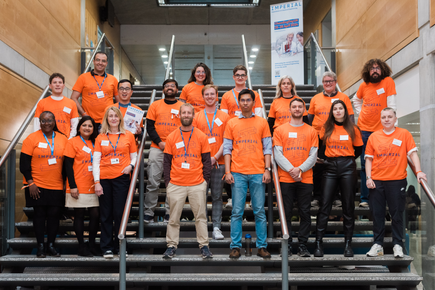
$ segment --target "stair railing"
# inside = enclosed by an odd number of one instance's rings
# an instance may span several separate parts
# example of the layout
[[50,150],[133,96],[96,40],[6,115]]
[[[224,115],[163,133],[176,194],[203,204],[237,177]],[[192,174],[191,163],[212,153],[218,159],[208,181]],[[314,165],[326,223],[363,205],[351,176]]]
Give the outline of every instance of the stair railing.
[[[428,182],[427,182],[424,180],[420,180],[420,184],[426,194],[426,195],[430,201],[433,207],[435,208],[435,195],[432,190],[429,186]],[[412,161],[408,155],[408,164],[412,170],[415,175],[416,177],[417,175],[417,171]]]
[[[144,166],[144,148],[146,140],[147,132],[147,126],[145,118],[144,132],[137,153],[137,158],[135,166],[133,172],[124,209],[121,222],[119,231],[118,236],[120,244],[119,255],[119,290],[126,290],[126,234],[127,226],[137,182],[138,177],[139,175],[139,186],[143,186],[139,188],[139,193],[142,198],[142,203],[140,200],[140,205],[142,205],[142,212],[139,208],[139,231],[142,231],[142,236],[139,235],[139,238],[143,238],[143,208]],[[157,90],[153,89],[148,108],[153,102],[155,98]]]
[[[273,150],[272,148],[271,158],[272,174],[272,178],[274,182],[277,201],[277,205],[280,219],[281,223],[282,237],[281,243],[282,269],[282,290],[288,290],[288,276],[289,272],[288,263],[288,247],[290,235],[289,234],[286,219],[281,191],[278,174],[277,166],[274,157]],[[268,183],[268,188],[268,237],[273,239],[273,192],[272,183]],[[249,69],[248,62],[246,45],[244,35],[242,35],[242,43],[245,61],[245,66],[247,69],[248,83],[249,89],[252,90],[252,86]],[[259,88],[258,93],[261,101],[263,117],[266,119],[266,113],[265,106],[263,98],[262,90]]]
[[[168,63],[166,69],[165,73],[165,77],[164,80],[167,80],[169,78],[170,74],[171,65],[172,65],[173,54],[175,39],[175,35],[172,35],[171,43],[170,47]],[[162,93],[162,99],[166,98],[165,97],[164,93]],[[174,75],[174,71],[173,69],[173,73]]]

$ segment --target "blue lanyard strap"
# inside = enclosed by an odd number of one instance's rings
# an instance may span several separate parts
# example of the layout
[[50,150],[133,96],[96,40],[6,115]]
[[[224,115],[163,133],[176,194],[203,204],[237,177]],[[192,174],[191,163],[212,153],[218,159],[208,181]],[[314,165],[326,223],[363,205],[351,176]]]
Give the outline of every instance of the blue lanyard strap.
[[51,142],[49,142],[47,137],[44,132],[43,135],[48,144],[49,148],[50,146],[51,152],[52,157],[54,154],[54,150],[55,134],[53,130],[52,137],[52,144],[49,143]]
[[193,132],[194,128],[192,128],[189,139],[187,146],[186,146],[183,135],[181,128],[180,126],[180,132],[183,142],[185,146],[184,145],[185,156],[184,154],[186,164],[187,162],[187,155],[188,149],[190,142]]
[[[80,136],[81,140],[85,143],[86,147],[88,147],[88,145],[82,136]],[[93,163],[93,155],[91,150],[90,153],[89,153],[91,157],[91,163]],[[92,143],[93,149],[94,147],[94,143]]]
[[129,103],[125,105],[120,103],[118,103],[118,107],[120,110],[121,107],[126,108],[128,108],[128,106],[131,106],[131,102],[129,102]]
[[236,97],[234,89],[232,89],[232,92],[235,100],[238,108],[240,108],[238,102],[237,97]]
[[206,118],[209,130],[210,130],[210,134],[212,135],[213,128],[215,120],[215,118],[217,113],[217,109],[216,107],[214,114],[211,126],[210,125],[210,124],[206,110],[204,109],[205,118]]
[[100,86],[100,84],[99,84],[95,77],[95,75],[93,75],[94,78],[99,88],[99,91],[103,90],[102,89],[102,87],[106,78],[107,74],[105,72],[103,81]]
[[116,154],[116,150],[120,137],[121,134],[118,135],[118,138],[115,146],[114,147],[109,137],[109,135],[107,132],[107,137],[111,145],[114,150],[114,154]]

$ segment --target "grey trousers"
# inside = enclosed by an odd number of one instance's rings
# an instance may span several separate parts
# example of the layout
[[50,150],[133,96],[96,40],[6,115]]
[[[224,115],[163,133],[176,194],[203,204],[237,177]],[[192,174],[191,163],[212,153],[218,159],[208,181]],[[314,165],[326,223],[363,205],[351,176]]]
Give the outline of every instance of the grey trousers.
[[210,181],[207,190],[208,195],[208,188],[212,189],[211,190],[212,204],[212,218],[213,228],[216,227],[221,228],[222,215],[223,207],[222,194],[224,183],[223,176],[225,172],[225,165],[219,165],[219,169],[215,166],[212,168]]
[[[160,184],[163,172],[163,163],[164,155],[163,151],[157,148],[151,147],[149,152],[147,172],[148,176],[147,187],[145,196],[144,201],[144,215],[154,216],[154,210],[157,205],[158,199],[158,195],[160,192]],[[166,196],[165,203],[166,214],[169,215],[169,205]]]

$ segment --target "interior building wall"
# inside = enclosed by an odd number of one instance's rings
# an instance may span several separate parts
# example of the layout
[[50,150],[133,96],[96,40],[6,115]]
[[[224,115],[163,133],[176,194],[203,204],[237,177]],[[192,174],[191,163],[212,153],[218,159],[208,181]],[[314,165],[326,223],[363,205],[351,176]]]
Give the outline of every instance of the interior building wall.
[[[305,41],[307,40],[311,33],[318,31],[320,36],[322,33],[322,27],[321,23],[327,14],[331,9],[331,0],[311,0],[305,9],[304,14],[304,33]],[[321,37],[319,37],[319,45],[323,46]]]
[[430,26],[433,26],[435,23],[435,0],[430,0]]

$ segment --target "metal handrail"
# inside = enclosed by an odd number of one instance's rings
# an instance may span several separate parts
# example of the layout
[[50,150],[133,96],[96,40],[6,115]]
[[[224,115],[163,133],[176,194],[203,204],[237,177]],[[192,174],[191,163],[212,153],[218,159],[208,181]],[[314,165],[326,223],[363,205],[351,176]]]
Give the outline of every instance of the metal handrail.
[[[433,207],[435,207],[435,195],[432,190],[429,186],[426,180],[421,179],[423,180],[420,180],[420,184],[423,189],[425,192],[430,202],[432,203]],[[415,175],[416,177],[417,175],[417,171],[410,157],[408,155],[408,164],[412,170]]]
[[95,48],[93,53],[89,61],[88,62],[87,66],[86,66],[84,71],[82,72],[85,73],[86,73],[90,67],[95,56],[97,52],[99,52],[98,48],[102,45],[101,44],[105,38],[108,41],[114,51],[114,47],[111,43],[107,38],[105,33],[103,33]]
[[247,51],[246,47],[245,38],[243,34],[242,37],[241,35],[242,39],[243,50],[245,62],[245,66],[247,70],[247,75],[248,86],[252,91],[252,86],[250,74],[248,59],[247,55]]
[[[163,80],[167,80],[169,78],[170,72],[170,68],[172,63],[172,59],[174,47],[175,41],[175,35],[172,35],[171,43],[169,53],[169,58],[165,74],[165,79]],[[166,98],[165,97],[165,95],[162,91],[162,99]]]
[[[124,290],[126,289],[126,237],[126,233],[127,225],[130,213],[137,181],[138,175],[141,170],[143,158],[143,153],[146,139],[147,131],[147,125],[145,120],[144,130],[142,138],[137,154],[137,158],[135,166],[133,172],[126,201],[119,230],[118,234],[118,238],[120,242],[119,259],[119,289]],[[150,99],[149,106],[153,103],[156,95],[156,91],[154,88]],[[139,217],[141,214],[139,212]]]
[[[307,40],[304,45],[304,48],[308,43],[311,38],[314,42],[324,61],[329,71],[333,72],[327,60],[326,59],[321,47],[319,45],[313,33],[312,32],[310,36]],[[337,82],[336,86],[338,91],[341,92],[342,92]]]

